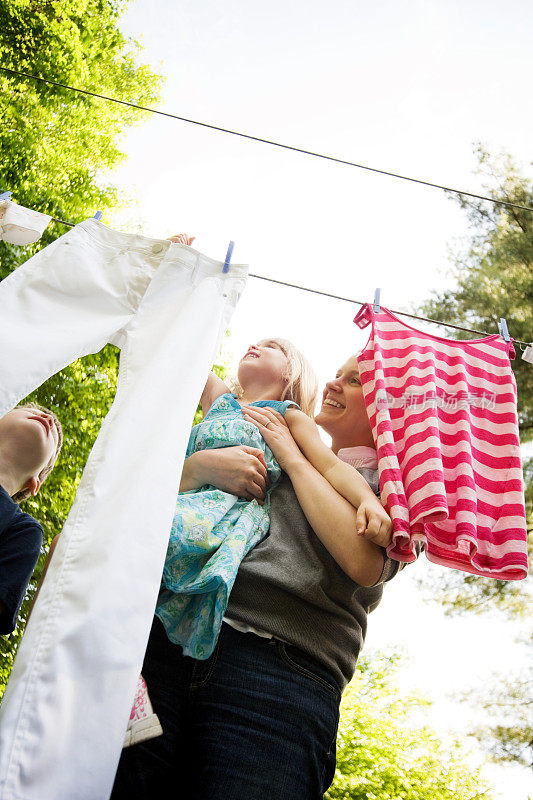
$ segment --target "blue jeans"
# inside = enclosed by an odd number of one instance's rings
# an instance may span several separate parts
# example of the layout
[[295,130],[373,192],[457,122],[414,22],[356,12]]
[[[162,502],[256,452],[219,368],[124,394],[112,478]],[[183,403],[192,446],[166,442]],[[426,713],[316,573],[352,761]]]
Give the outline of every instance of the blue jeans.
[[152,703],[163,727],[164,735],[123,750],[111,800],[154,800],[186,796],[188,800],[319,800],[330,785],[335,772],[335,748],[341,690],[326,669],[294,647],[250,633],[242,633],[223,623],[216,648],[209,659],[202,661],[183,656],[181,648],[169,641],[160,621],[155,617],[142,671]]

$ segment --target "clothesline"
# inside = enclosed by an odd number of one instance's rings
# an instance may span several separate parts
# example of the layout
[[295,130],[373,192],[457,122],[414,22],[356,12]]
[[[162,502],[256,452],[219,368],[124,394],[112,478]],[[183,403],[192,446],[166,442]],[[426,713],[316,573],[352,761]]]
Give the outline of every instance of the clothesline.
[[[363,306],[367,301],[361,301],[298,285],[253,273],[249,273],[249,277],[273,283],[287,287],[315,294],[333,299]],[[390,309],[392,313],[413,319],[452,328],[456,330],[483,336],[488,336],[492,334],[486,332],[468,328],[412,314],[407,312]],[[58,218],[52,217],[52,221],[71,227],[75,227],[74,223],[65,221]],[[530,343],[516,339],[512,339],[523,351]]]
[[458,195],[477,199],[506,207],[533,212],[533,207],[523,205],[493,198],[467,191],[461,190],[424,180],[361,164],[294,146],[240,132],[173,114],[104,95],[27,73],[0,66],[0,70],[15,76],[26,78],[65,89],[139,110],[167,117],[191,124],[273,146],[352,167],[438,189]]

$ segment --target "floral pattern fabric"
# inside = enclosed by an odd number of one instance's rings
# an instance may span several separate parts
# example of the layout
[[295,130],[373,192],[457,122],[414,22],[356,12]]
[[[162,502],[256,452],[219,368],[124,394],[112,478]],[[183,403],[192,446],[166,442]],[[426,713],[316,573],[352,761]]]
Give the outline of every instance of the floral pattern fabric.
[[[267,534],[269,526],[269,495],[281,478],[281,469],[255,425],[244,419],[241,408],[234,395],[225,394],[216,399],[202,422],[192,429],[186,456],[201,450],[243,445],[263,449],[270,483],[263,507],[256,500],[248,501],[210,486],[179,494],[171,531],[156,613],[162,622],[171,641],[182,646],[184,654],[199,659],[207,659],[214,650],[231,590],[240,564],[247,552]],[[272,408],[284,415],[288,407],[295,404],[291,401],[273,401],[268,400],[249,404],[255,406]]]

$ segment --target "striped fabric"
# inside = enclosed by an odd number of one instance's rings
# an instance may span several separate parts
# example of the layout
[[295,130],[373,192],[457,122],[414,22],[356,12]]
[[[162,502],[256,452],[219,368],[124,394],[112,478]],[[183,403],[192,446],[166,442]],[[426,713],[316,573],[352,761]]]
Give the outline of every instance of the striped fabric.
[[509,359],[515,356],[512,342],[507,343],[497,334],[478,340],[459,341],[433,336],[409,327],[383,306],[376,315],[372,304],[365,304],[353,321],[362,329],[372,322],[370,339],[358,358],[365,401],[378,453],[381,498],[393,521],[393,538],[387,555],[400,561],[413,562],[421,543],[430,561],[478,575],[506,580],[520,580],[527,576],[526,524],[516,402],[516,386]]

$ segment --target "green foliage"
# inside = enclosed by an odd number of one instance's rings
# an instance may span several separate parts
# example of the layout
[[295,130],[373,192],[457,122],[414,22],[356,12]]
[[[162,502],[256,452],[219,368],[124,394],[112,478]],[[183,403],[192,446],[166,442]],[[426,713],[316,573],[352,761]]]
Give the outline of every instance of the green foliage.
[[[117,191],[112,187],[99,185],[96,176],[116,166],[124,157],[117,145],[118,137],[128,127],[144,118],[146,113],[56,87],[0,72],[0,151],[2,158],[0,189],[13,191],[17,202],[63,219],[78,221],[117,204]],[[136,63],[140,46],[123,36],[118,29],[119,14],[126,4],[112,0],[4,0],[0,6],[0,65],[143,105],[151,105],[157,101],[161,80],[147,67]],[[20,249],[6,248],[2,254],[8,272],[17,262]],[[59,235],[56,229],[47,237]]]
[[[467,211],[472,230],[471,242],[465,251],[455,253],[452,273],[456,280],[456,288],[441,292],[433,291],[433,297],[419,308],[419,312],[444,321],[489,332],[497,332],[499,318],[506,318],[511,337],[529,342],[533,335],[533,213],[466,199],[459,202]],[[479,147],[480,170],[490,181],[484,190],[493,198],[533,207],[533,184],[519,173],[510,156],[495,159]],[[533,440],[533,367],[521,359],[521,351],[517,347],[517,358],[512,364],[518,387],[518,409],[522,442]],[[454,336],[465,339],[472,338],[471,334],[455,331]]]
[[352,682],[343,696],[337,748],[337,768],[334,781],[325,797],[329,800],[437,800],[473,800],[481,797],[490,800],[488,789],[481,778],[479,769],[471,766],[467,760],[468,748],[465,742],[451,736],[445,737],[413,721],[413,713],[430,703],[416,694],[401,697],[393,681],[399,657],[388,658],[382,655],[371,661],[363,659]]
[[509,676],[496,676],[491,684],[495,687],[491,692],[490,697],[480,692],[477,698],[487,711],[491,722],[476,727],[473,732],[485,750],[495,762],[514,762],[533,769],[533,720],[532,716],[533,700],[533,670],[530,666],[525,674]]
[[[498,320],[505,316],[511,336],[528,342],[533,336],[533,213],[464,199],[458,202],[467,210],[472,230],[469,246],[454,255],[455,266],[452,271],[456,281],[456,287],[445,292],[433,292],[433,297],[418,309],[423,315],[488,332],[496,332]],[[437,578],[430,570],[424,584],[427,596],[442,604],[448,613],[481,612],[496,607],[513,616],[526,613],[531,596],[522,583],[500,581],[456,572],[441,570]],[[494,158],[478,147],[480,170],[487,178],[486,193],[494,198],[526,206],[533,206],[533,187],[530,181],[521,176],[510,157]],[[517,358],[512,363],[518,390],[518,409],[521,437],[524,443],[533,439],[533,367],[520,358],[521,352],[517,346]],[[530,559],[533,553],[533,460],[525,459],[526,497]],[[458,331],[453,333],[459,338],[471,338],[471,334]]]
[[[123,156],[117,144],[121,132],[147,116],[141,112],[27,79],[16,78],[0,72],[0,191],[11,189],[14,199],[21,204],[75,222],[115,206],[119,198],[114,187],[101,185],[97,177],[118,164]],[[126,3],[114,0],[6,0],[0,4],[0,61],[1,65],[145,105],[157,103],[161,79],[137,61],[140,46],[122,35],[118,27],[119,16]],[[43,551],[24,602],[17,630],[10,637],[0,637],[0,695],[9,674],[34,588],[38,584],[49,542],[61,529],[73,499],[86,459],[115,394],[119,351],[109,344],[100,353],[80,359],[48,380],[29,397],[56,412],[64,427],[65,441],[58,463],[37,497],[27,500],[22,507],[42,522],[45,534]],[[66,230],[52,222],[39,243],[22,248],[0,242],[0,279]]]
[[[499,318],[505,317],[512,337],[528,342],[533,337],[533,213],[464,199],[460,204],[467,210],[472,229],[468,248],[454,255],[456,288],[434,294],[433,298],[419,309],[424,315],[489,332],[496,332]],[[495,760],[531,764],[533,735],[531,684],[508,676],[495,676],[490,692],[468,690],[476,706],[484,705],[490,715],[489,723],[474,730],[475,734]],[[525,617],[531,614],[531,581],[508,582],[479,577],[460,572],[429,567],[420,585],[426,599],[439,603],[448,614],[498,611],[509,618]],[[510,157],[493,158],[479,147],[480,170],[489,182],[484,188],[493,198],[533,207],[533,184],[521,175]],[[517,383],[521,440],[526,444],[533,439],[533,367],[521,359],[521,349],[517,347],[517,358],[512,364]],[[525,457],[524,469],[530,564],[533,554],[533,459]],[[472,338],[471,334],[456,332],[457,338]]]

